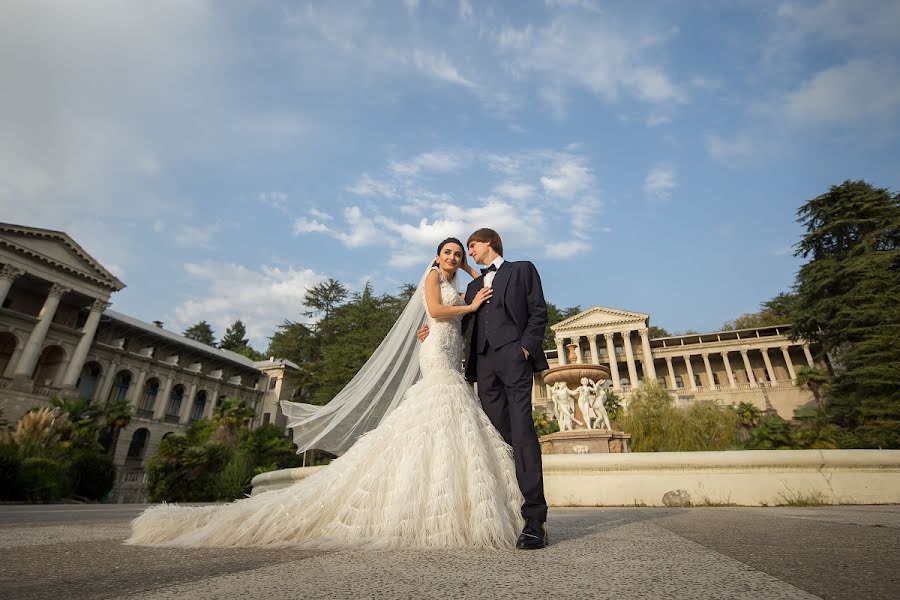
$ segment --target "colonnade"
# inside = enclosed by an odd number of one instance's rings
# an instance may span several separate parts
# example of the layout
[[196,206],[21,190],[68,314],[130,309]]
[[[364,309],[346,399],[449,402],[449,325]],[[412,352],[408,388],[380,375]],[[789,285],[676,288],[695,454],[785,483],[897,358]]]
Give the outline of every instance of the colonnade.
[[[682,386],[698,392],[697,379],[692,357],[700,357],[708,384],[704,387],[718,386],[734,390],[743,387],[759,388],[761,384],[754,375],[750,353],[757,351],[761,353],[768,382],[778,381],[769,350],[780,350],[791,382],[796,379],[796,371],[789,349],[793,344],[771,344],[758,343],[749,347],[719,350],[686,350],[678,353],[671,348],[663,348],[663,355],[656,358],[665,360],[670,389],[676,389],[676,364],[682,361],[688,379]],[[590,349],[590,361],[594,364],[608,364],[614,389],[621,391],[620,360],[616,352],[616,341],[620,342],[630,385],[634,387],[638,382],[637,360],[641,361],[644,379],[657,380],[657,375],[647,327],[606,331],[595,331],[555,339],[560,366],[569,363],[565,341],[570,340],[575,346],[575,362],[585,362],[581,344],[586,338]],[[716,355],[722,360],[728,381],[717,383],[710,357]],[[729,355],[737,351],[741,356],[741,367],[746,375],[747,383],[738,382],[735,369]],[[815,365],[808,343],[797,344],[803,349],[807,364],[811,367]],[[640,336],[641,358],[636,357],[632,339],[634,332]],[[598,340],[601,336],[605,339],[606,361],[601,362]]]

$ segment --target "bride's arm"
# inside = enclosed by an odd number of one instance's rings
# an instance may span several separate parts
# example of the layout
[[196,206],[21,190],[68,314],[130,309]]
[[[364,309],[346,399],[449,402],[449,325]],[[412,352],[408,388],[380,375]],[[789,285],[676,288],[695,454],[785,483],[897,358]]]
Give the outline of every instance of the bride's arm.
[[468,274],[474,279],[478,278],[481,274],[478,270],[469,265],[467,255],[463,254],[463,262],[460,268]]
[[441,303],[440,286],[439,276],[436,270],[432,270],[427,276],[425,282],[425,298],[429,315],[433,318],[438,319],[444,319],[463,316],[472,312],[476,311],[485,300],[490,297],[491,288],[484,288],[480,290],[471,304],[459,306],[449,306]]

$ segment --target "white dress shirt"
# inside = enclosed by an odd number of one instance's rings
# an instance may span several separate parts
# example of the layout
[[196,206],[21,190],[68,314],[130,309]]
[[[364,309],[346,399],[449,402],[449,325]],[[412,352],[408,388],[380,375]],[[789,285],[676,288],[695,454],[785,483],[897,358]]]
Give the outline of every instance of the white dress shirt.
[[[484,275],[484,287],[491,287],[494,278],[496,274],[496,271],[491,271]],[[503,264],[504,260],[502,256],[498,256],[491,264],[495,266],[496,269],[499,269],[502,264]]]

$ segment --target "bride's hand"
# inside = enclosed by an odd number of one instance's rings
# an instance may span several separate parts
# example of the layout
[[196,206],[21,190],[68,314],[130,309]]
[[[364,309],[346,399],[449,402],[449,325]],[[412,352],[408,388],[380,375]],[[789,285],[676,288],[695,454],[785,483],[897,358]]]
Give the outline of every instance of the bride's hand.
[[475,297],[470,305],[471,311],[474,312],[486,301],[491,297],[492,293],[492,287],[484,287],[476,293]]

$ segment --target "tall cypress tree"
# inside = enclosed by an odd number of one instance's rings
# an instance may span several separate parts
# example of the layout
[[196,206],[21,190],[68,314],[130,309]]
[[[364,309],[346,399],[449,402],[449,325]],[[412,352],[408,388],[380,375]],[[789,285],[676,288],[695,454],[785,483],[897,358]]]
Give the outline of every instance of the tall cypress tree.
[[807,230],[798,245],[796,255],[811,260],[801,267],[797,277],[793,335],[817,342],[832,359],[835,376],[829,395],[829,415],[838,424],[855,430],[863,446],[900,448],[900,280],[900,196],[866,182],[848,180],[803,205],[798,212],[798,220]]

